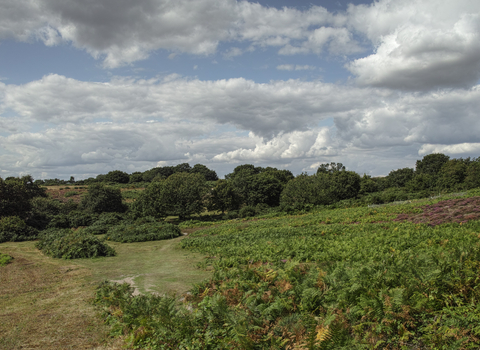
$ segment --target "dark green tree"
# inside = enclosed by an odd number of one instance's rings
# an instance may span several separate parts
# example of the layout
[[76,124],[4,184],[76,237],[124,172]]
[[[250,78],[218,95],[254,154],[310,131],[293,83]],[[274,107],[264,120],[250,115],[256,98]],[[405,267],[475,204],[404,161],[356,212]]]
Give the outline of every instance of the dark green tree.
[[443,190],[449,190],[461,184],[464,180],[466,176],[467,170],[467,166],[463,159],[451,159],[444,163],[438,174],[437,181],[437,185],[438,189]]
[[204,165],[200,164],[196,164],[190,171],[192,173],[199,173],[203,175],[206,181],[217,181],[218,179],[218,177],[215,171],[211,170],[207,167]]
[[82,209],[93,213],[112,212],[124,212],[126,209],[125,205],[122,202],[122,197],[120,189],[117,189],[105,186],[105,185],[100,183],[96,183],[89,186],[87,194],[83,197],[79,207]]
[[359,194],[364,194],[377,192],[379,190],[377,182],[371,178],[371,176],[364,174],[360,181],[360,189]]
[[110,182],[124,184],[128,183],[130,179],[130,176],[125,172],[118,170],[108,172],[105,176],[105,181]]
[[178,215],[181,221],[182,220],[191,215],[201,213],[205,208],[203,201],[207,191],[205,179],[201,174],[192,174],[184,172],[180,172],[172,175],[164,181],[162,183],[164,187],[163,192],[164,200],[167,204],[167,210],[170,215]]
[[406,183],[414,178],[414,169],[410,168],[406,167],[408,168],[396,169],[398,170],[392,170],[387,177],[388,187],[393,187],[400,188],[405,187]]
[[215,211],[219,210],[223,213],[226,211],[235,210],[239,208],[240,204],[240,200],[237,195],[230,181],[224,180],[218,180],[215,185],[211,190],[207,198],[207,209]]
[[435,153],[424,156],[422,160],[417,160],[416,165],[416,171],[415,169],[416,174],[427,174],[437,178],[437,176],[444,163],[448,161],[450,157],[446,155],[438,153]]
[[317,170],[317,174],[324,173],[332,173],[341,171],[345,171],[345,167],[342,163],[338,163],[332,162],[329,164],[327,163],[321,164]]
[[476,161],[470,163],[467,168],[466,173],[465,179],[464,181],[466,188],[471,189],[480,187],[480,160],[477,159]]
[[30,199],[37,197],[46,197],[45,188],[41,187],[33,181],[33,178],[29,175],[20,178],[10,177],[4,181],[1,177],[0,180],[0,217],[9,216],[18,216],[25,219],[31,208]]

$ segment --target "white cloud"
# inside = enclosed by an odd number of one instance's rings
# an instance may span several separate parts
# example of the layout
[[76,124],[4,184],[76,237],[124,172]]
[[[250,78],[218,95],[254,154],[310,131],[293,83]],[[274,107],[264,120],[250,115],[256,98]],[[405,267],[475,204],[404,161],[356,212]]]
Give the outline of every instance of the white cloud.
[[279,70],[284,70],[291,71],[296,70],[294,71],[309,70],[315,70],[316,68],[315,66],[307,65],[299,65],[286,64],[282,65],[278,65],[276,68]]
[[416,1],[412,0],[381,0],[369,6],[350,6],[349,11],[349,25],[366,35],[375,46],[375,52],[369,56],[357,59],[347,65],[348,69],[357,76],[357,82],[363,85],[408,90],[426,90],[442,87],[469,87],[475,84],[480,77],[480,2],[465,0],[445,0],[441,5],[435,0]]
[[[314,6],[304,11],[288,8],[280,9],[264,7],[259,4],[246,1],[224,0],[145,0],[141,1],[113,0],[35,0],[8,0],[1,5],[0,18],[0,39],[11,38],[22,41],[35,39],[43,41],[47,45],[57,45],[62,42],[70,42],[75,46],[85,50],[98,59],[102,59],[106,68],[113,68],[147,58],[152,51],[163,49],[173,51],[170,55],[184,52],[199,55],[210,55],[215,53],[220,42],[245,42],[251,44],[249,51],[256,47],[276,46],[285,50],[292,47],[292,41],[299,41],[302,53],[310,52],[321,53],[325,44],[332,54],[342,54],[350,52],[356,44],[346,29],[340,27],[345,24],[345,17],[330,14],[324,7]],[[244,53],[239,48],[233,48],[225,54],[231,58]],[[304,46],[300,42],[308,42]]]

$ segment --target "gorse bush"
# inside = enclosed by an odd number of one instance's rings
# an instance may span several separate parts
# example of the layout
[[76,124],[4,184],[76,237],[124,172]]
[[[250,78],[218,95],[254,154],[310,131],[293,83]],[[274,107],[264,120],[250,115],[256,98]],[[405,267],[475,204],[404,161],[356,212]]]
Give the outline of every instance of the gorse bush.
[[108,240],[124,243],[140,242],[160,240],[170,239],[181,236],[181,233],[179,227],[175,225],[168,223],[153,222],[141,223],[141,220],[134,223],[124,223],[111,227],[106,234]]
[[10,241],[22,241],[33,240],[37,238],[38,230],[32,227],[27,225],[24,220],[23,220],[17,216],[8,216],[0,219],[0,243]]
[[116,254],[115,250],[107,244],[93,235],[85,232],[81,229],[74,231],[67,229],[47,229],[40,234],[36,247],[42,251],[46,255],[56,258],[70,259],[85,258],[92,258],[106,256],[115,256]]

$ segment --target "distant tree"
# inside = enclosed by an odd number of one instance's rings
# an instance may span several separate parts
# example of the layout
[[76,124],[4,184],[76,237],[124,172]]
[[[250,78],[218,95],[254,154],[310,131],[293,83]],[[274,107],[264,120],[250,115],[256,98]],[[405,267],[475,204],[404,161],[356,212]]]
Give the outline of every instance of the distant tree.
[[75,179],[74,176],[71,176],[69,180],[70,185],[71,184],[74,184],[75,183]]
[[226,211],[235,210],[239,208],[240,204],[240,200],[233,187],[230,181],[224,180],[218,180],[215,185],[211,190],[207,198],[207,206],[208,210],[219,210],[223,213]]
[[308,204],[319,204],[322,200],[322,191],[317,182],[316,176],[310,176],[306,174],[301,174],[292,180],[288,182],[281,194],[281,204],[284,205],[294,206],[295,205],[302,206]]
[[124,184],[128,183],[130,179],[130,176],[125,172],[118,170],[108,172],[105,176],[105,181],[110,182]]
[[149,184],[141,193],[138,199],[134,202],[133,209],[137,216],[143,217],[148,216],[152,216],[158,218],[163,218],[167,216],[168,202],[166,199],[166,195],[164,192],[164,186],[163,181],[157,181]]
[[336,201],[341,200],[347,199],[354,198],[359,194],[360,188],[361,179],[359,175],[352,171],[334,171],[331,175],[331,179],[329,188],[325,188]]
[[416,174],[427,174],[432,176],[437,177],[438,174],[443,165],[448,161],[450,157],[446,155],[438,153],[434,153],[436,154],[431,154],[424,156],[422,160],[417,160],[416,165],[416,171],[415,169]]
[[434,189],[436,185],[435,177],[431,175],[427,174],[423,173],[425,174],[417,174],[409,181],[405,184],[405,187],[408,192],[430,191]]
[[100,174],[96,176],[95,181],[98,182],[102,182],[107,181],[106,179],[106,175],[102,174]]
[[200,174],[191,174],[183,172],[179,172],[172,175],[163,182],[164,189],[163,191],[164,199],[167,204],[167,210],[170,215],[178,215],[181,221],[182,220],[189,215],[201,213],[204,209],[203,200],[207,190],[204,177]]
[[183,163],[176,165],[174,168],[174,173],[182,172],[187,173],[188,173],[192,170],[191,166],[187,163]]
[[442,190],[447,190],[452,189],[457,186],[463,182],[466,176],[467,170],[467,166],[463,159],[451,159],[444,163],[442,167],[438,173],[437,184],[438,188]]
[[143,182],[143,174],[140,172],[133,172],[129,177],[129,181],[130,183],[134,183]]
[[207,167],[204,165],[200,164],[196,164],[190,171],[192,173],[199,173],[203,175],[206,181],[217,181],[218,179],[218,177],[215,171],[211,170]]
[[105,186],[104,184],[98,183],[89,185],[87,194],[82,198],[80,205],[81,209],[94,213],[113,212],[124,212],[126,209],[122,202],[122,196],[120,190]]
[[250,164],[243,164],[245,165],[240,165],[236,167],[232,173],[225,175],[225,179],[230,180],[230,179],[234,179],[236,177],[242,177],[254,175],[259,173],[264,169],[260,167],[255,167],[254,165]]
[[10,177],[4,180],[0,178],[0,217],[9,216],[18,216],[24,218],[26,217],[31,208],[30,199],[37,197],[46,197],[45,188],[41,187],[33,181],[33,178],[29,175],[20,178]]
[[363,194],[376,192],[379,190],[377,182],[371,178],[371,176],[364,174],[360,181],[360,189],[359,194]]
[[470,163],[467,168],[466,170],[466,174],[464,182],[467,188],[469,189],[476,188],[480,187],[480,158],[475,161]]
[[410,168],[401,168],[403,169],[392,170],[387,177],[388,186],[390,187],[394,187],[399,188],[405,187],[406,183],[412,179],[413,179],[414,175],[414,169]]
[[332,173],[341,171],[345,171],[345,167],[342,163],[338,163],[332,162],[330,164],[326,163],[325,164],[321,164],[317,170],[317,174],[324,173]]

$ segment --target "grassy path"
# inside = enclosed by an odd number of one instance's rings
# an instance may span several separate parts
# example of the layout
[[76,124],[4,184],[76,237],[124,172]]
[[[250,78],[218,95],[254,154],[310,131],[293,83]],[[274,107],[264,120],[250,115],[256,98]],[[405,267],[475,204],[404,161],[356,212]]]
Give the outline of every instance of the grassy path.
[[97,284],[103,280],[119,280],[130,278],[141,293],[148,291],[160,293],[175,292],[181,293],[187,291],[193,283],[199,282],[209,276],[209,272],[200,270],[195,267],[201,256],[179,249],[179,242],[183,237],[172,240],[140,243],[124,244],[109,242],[117,251],[117,257],[68,261],[46,257],[34,247],[34,242],[8,243],[0,244],[0,251],[14,257],[13,262],[4,267],[0,267],[0,349],[120,349],[121,345],[106,345],[108,341],[107,330],[91,303]]

